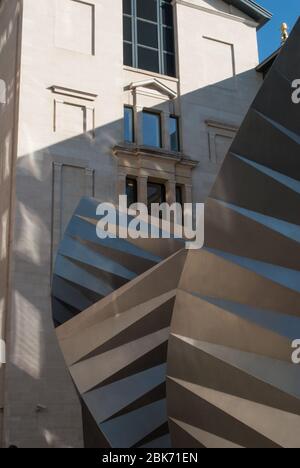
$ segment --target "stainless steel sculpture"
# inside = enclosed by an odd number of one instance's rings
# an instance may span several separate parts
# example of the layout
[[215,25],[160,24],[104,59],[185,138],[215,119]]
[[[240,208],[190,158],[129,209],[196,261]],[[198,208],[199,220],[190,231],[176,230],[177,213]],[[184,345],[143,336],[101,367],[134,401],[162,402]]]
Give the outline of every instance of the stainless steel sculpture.
[[97,200],[83,199],[69,225],[58,252],[53,283],[53,314],[59,341],[76,388],[81,397],[83,412],[84,435],[86,447],[170,446],[166,401],[166,365],[169,330],[177,286],[186,255],[183,242],[175,239],[133,240],[110,239],[100,240],[96,234],[96,224],[99,219],[96,215]]
[[300,447],[300,367],[292,363],[292,341],[300,336],[300,106],[292,104],[292,81],[300,75],[300,21],[268,75],[245,120],[226,158],[206,207],[206,248],[188,256],[179,286],[173,317],[169,344],[167,398],[173,447]]
[[95,200],[83,200],[72,220],[59,250],[53,282],[53,312],[60,344],[83,405],[84,433],[87,447],[300,447],[300,367],[291,362],[292,340],[300,336],[300,107],[291,102],[292,81],[300,75],[300,23],[299,21],[263,84],[226,158],[206,207],[206,246],[200,251],[187,252],[180,241],[100,241],[96,236]]

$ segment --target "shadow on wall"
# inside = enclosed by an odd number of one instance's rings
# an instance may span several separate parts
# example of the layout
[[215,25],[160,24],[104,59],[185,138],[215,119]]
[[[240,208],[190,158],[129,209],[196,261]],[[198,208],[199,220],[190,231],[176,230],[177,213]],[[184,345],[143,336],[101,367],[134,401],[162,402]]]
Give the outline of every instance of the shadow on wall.
[[[9,396],[5,404],[5,415],[8,434],[7,444],[30,446],[38,439],[43,446],[81,446],[80,406],[57,343],[52,321],[50,294],[51,268],[54,252],[68,222],[81,197],[86,195],[114,203],[117,197],[118,171],[118,160],[111,150],[115,145],[122,144],[123,124],[122,119],[96,129],[94,137],[88,133],[65,139],[45,148],[36,148],[36,130],[22,123],[22,134],[33,151],[18,158],[16,169],[16,210],[14,222],[14,259],[12,269],[13,287],[9,330],[7,337],[8,349],[8,362],[6,366],[6,388]],[[182,119],[182,150],[186,157],[196,154],[200,164],[193,175],[194,201],[202,201],[211,188],[222,161],[211,161],[208,156],[209,152],[208,128],[205,120],[224,121],[224,108],[228,119],[227,123],[238,126],[246,112],[260,82],[253,69],[235,77],[187,94],[174,103]],[[11,125],[2,137],[1,159],[5,160],[4,148],[12,144]],[[0,193],[9,193],[12,172],[10,168],[8,173],[1,181]],[[0,271],[2,280],[7,267],[7,243],[2,251]],[[8,213],[9,199],[5,206],[1,203],[1,227],[5,226]],[[7,83],[7,107],[11,106],[13,98],[13,80]],[[6,309],[5,298],[8,284],[1,282],[0,304]],[[158,171],[162,169],[158,159],[156,167]],[[64,164],[71,168],[70,172],[64,170]],[[46,409],[37,412],[38,405]]]
[[[0,7],[0,21],[1,25],[0,48],[0,340],[5,340],[7,323],[6,322],[6,314],[9,300],[8,291],[9,271],[8,267],[9,257],[9,237],[12,211],[12,184],[16,151],[17,133],[17,115],[16,111],[18,104],[18,95],[20,72],[20,56],[16,53],[21,35],[21,17],[22,3],[18,0],[8,1],[2,1]],[[3,355],[0,361],[0,408],[5,407],[4,400],[4,366],[1,362],[6,359]],[[0,446],[4,445],[3,434],[3,412],[1,409],[0,414]]]

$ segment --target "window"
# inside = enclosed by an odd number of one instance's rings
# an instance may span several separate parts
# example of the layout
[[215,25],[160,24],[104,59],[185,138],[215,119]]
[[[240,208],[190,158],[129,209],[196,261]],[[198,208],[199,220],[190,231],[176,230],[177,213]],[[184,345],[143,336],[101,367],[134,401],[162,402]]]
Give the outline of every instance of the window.
[[179,203],[182,207],[183,205],[183,201],[182,186],[178,185],[176,185],[176,203]]
[[167,75],[171,76],[175,76],[175,54],[173,13],[172,0],[123,0],[123,28],[124,50],[124,64],[129,66]]
[[148,208],[149,214],[151,211],[151,205],[155,203],[161,204],[166,202],[166,189],[164,184],[157,183],[153,182],[148,182]]
[[181,185],[176,185],[176,203],[180,204],[182,208],[181,218],[179,220],[177,217],[177,223],[181,224],[182,226],[184,223],[184,219],[183,210],[184,206],[183,201],[183,189]]
[[124,111],[124,138],[125,142],[129,143],[133,143],[134,141],[134,115],[133,108],[131,107],[125,106]]
[[128,208],[133,204],[137,203],[138,198],[137,195],[137,182],[136,180],[131,178],[127,178],[126,181],[126,191]]
[[178,117],[172,116],[170,116],[169,123],[169,124],[170,146],[171,150],[176,152],[180,151],[179,129],[179,121]]
[[162,146],[161,129],[161,119],[160,114],[144,111],[143,114],[143,143],[145,146],[156,147],[160,148]]

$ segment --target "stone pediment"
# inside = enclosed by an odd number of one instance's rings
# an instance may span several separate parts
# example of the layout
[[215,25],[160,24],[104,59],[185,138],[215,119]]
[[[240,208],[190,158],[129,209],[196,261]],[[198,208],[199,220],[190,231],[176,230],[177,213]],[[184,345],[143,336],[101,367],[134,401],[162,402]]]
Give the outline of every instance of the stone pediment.
[[131,83],[130,89],[136,92],[146,93],[159,96],[170,99],[174,99],[177,97],[177,93],[171,89],[163,83],[157,79],[152,78],[145,80]]

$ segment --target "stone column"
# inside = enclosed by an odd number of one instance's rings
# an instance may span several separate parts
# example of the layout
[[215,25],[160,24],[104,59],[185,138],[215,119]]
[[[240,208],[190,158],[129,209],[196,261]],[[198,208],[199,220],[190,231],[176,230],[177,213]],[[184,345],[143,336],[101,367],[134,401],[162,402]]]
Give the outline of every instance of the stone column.
[[169,180],[166,184],[166,202],[171,205],[176,202],[176,184],[175,180]]
[[124,195],[126,194],[126,179],[127,175],[124,173],[119,173],[118,177],[117,188],[117,196]]
[[139,146],[143,145],[143,107],[137,105],[136,107],[135,105],[135,116],[134,120],[135,130],[135,136],[136,144]]
[[162,145],[163,149],[168,150],[170,151],[171,149],[170,141],[169,128],[169,118],[170,114],[166,112],[162,112],[161,115],[161,121],[162,141]]
[[192,194],[192,185],[185,184],[184,187],[183,199],[184,203],[192,203],[193,199]]
[[147,188],[148,176],[146,176],[142,175],[138,177],[138,202],[140,203],[144,203],[147,207],[148,199],[148,192]]

